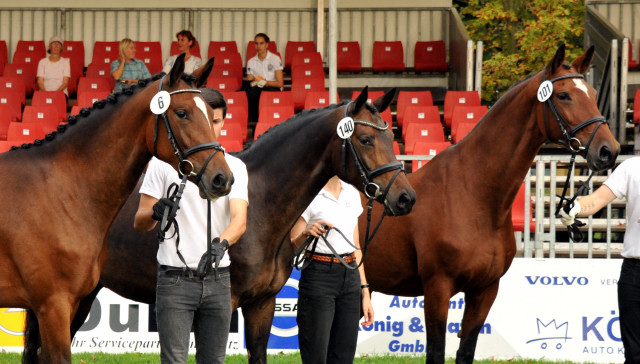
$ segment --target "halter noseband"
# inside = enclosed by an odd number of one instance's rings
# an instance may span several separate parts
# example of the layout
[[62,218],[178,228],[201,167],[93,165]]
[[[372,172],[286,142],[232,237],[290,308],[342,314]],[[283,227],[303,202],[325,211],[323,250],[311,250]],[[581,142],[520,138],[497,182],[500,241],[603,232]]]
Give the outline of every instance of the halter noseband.
[[[203,174],[209,162],[218,151],[224,152],[224,150],[219,142],[209,142],[200,144],[184,150],[180,145],[170,124],[166,111],[161,114],[164,122],[168,137],[175,154],[179,160],[178,171],[180,175],[195,176],[196,180],[200,183]],[[200,172],[196,174],[194,171],[193,164],[186,158],[195,153],[210,149],[214,149],[201,168]],[[154,139],[154,150],[153,155],[157,157],[157,141],[159,125],[160,113],[156,117]],[[168,93],[170,95],[187,92],[192,93],[201,93],[201,90],[195,89],[180,89]],[[165,77],[164,75],[160,80],[158,92],[162,91],[163,83]],[[189,171],[185,171],[184,169],[187,164],[190,166]]]
[[[348,145],[363,182],[363,190],[366,197],[371,201],[382,197],[384,205],[388,208],[392,209],[385,198],[392,184],[400,172],[405,172],[402,163],[396,160],[383,165],[371,170],[369,170],[364,162],[360,157],[350,137],[343,139],[342,147],[342,164],[343,174],[346,175],[346,147]],[[373,182],[373,179],[383,174],[395,170],[396,171],[383,192],[379,186]],[[369,121],[353,119],[354,124],[359,124],[368,126],[380,131],[384,131],[388,129],[389,125],[385,120],[384,126],[379,126]],[[348,110],[353,101],[351,101],[346,106],[344,110],[344,117],[348,117]]]
[[[558,125],[562,133],[566,140],[558,140],[557,143],[566,145],[574,154],[583,150],[587,153],[591,143],[599,127],[604,123],[608,123],[605,117],[601,115],[593,117],[581,123],[574,128],[569,123],[562,115],[553,101],[553,97],[551,95],[543,104],[543,115],[546,135],[549,140],[550,134],[547,120],[546,109],[546,105],[548,104],[556,119]],[[594,123],[598,123],[591,135],[585,147],[582,146],[580,141],[575,136],[577,132]],[[560,80],[571,78],[577,78],[584,79],[584,75],[577,73],[573,73],[569,74],[563,75],[550,80],[552,84]],[[545,82],[545,75],[543,70],[542,75],[542,81]],[[577,143],[577,147],[574,147],[573,141]]]

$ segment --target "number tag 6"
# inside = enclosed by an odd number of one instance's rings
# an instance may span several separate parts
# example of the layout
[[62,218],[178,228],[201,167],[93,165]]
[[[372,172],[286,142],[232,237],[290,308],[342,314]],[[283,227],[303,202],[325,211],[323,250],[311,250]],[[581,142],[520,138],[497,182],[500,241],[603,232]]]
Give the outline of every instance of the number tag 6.
[[352,135],[354,131],[354,122],[352,118],[350,117],[345,117],[338,123],[337,128],[337,133],[340,138],[345,139],[349,138]]
[[150,103],[150,108],[153,113],[157,115],[164,113],[169,108],[170,102],[170,94],[166,91],[160,91],[153,97]]

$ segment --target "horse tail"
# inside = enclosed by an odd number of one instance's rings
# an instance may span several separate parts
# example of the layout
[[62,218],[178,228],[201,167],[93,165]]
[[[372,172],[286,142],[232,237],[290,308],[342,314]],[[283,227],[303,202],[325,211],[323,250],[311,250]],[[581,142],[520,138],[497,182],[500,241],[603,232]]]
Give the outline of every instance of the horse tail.
[[35,313],[32,309],[28,309],[25,320],[25,339],[24,350],[22,358],[22,363],[25,364],[38,363],[38,351],[41,346],[41,340],[38,320]]

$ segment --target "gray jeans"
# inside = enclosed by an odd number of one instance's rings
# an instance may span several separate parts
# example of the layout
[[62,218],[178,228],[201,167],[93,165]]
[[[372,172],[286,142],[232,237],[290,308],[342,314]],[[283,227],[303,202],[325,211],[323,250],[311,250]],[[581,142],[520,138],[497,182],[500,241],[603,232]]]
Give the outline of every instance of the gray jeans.
[[216,281],[213,272],[202,279],[197,277],[191,278],[184,274],[180,274],[179,270],[168,270],[161,266],[158,271],[158,279],[156,295],[156,314],[161,350],[161,360],[162,364],[171,363],[186,364],[189,350],[190,332],[193,325],[194,331],[197,363],[218,363],[223,364],[225,356],[231,317],[230,274],[228,268],[219,268],[220,280]]

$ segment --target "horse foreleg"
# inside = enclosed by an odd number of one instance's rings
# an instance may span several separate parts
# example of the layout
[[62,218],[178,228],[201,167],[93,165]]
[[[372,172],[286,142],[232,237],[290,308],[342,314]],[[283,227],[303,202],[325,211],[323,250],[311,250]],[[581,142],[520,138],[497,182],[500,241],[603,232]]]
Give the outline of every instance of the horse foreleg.
[[38,364],[38,350],[41,346],[40,330],[38,320],[33,309],[28,309],[25,318],[25,327],[24,350],[22,357],[22,364]]
[[40,326],[41,346],[40,358],[41,362],[48,363],[71,363],[71,349],[70,351],[71,338],[69,329],[71,320],[72,308],[71,304],[66,296],[52,297],[34,308]]
[[427,352],[426,363],[430,364],[445,363],[445,348],[446,330],[449,302],[451,296],[450,289],[441,282],[431,285],[429,283],[425,284],[425,307],[424,307],[427,336]]
[[465,292],[465,309],[463,317],[461,331],[457,334],[460,338],[460,345],[456,357],[456,363],[473,363],[478,336],[484,324],[486,318],[497,295],[499,285],[499,281],[495,282],[480,293]]
[[243,305],[242,310],[245,328],[245,337],[248,354],[249,363],[254,364],[267,364],[267,346],[274,314],[275,304],[275,295],[271,295],[262,299],[255,301],[248,305]]
[[88,295],[81,300],[75,315],[74,316],[71,325],[71,329],[70,334],[72,339],[77,332],[82,326],[85,323],[86,319],[90,312],[93,302],[100,291],[104,286],[99,282],[95,289]]

